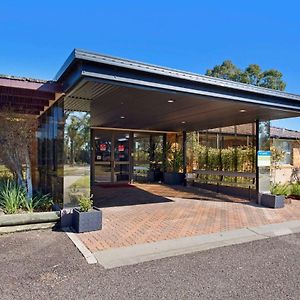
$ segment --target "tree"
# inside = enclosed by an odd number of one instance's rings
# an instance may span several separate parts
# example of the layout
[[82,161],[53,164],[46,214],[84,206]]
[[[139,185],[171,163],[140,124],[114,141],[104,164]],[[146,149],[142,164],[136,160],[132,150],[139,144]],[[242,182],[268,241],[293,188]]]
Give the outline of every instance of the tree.
[[282,76],[283,76],[281,72],[275,69],[273,69],[262,71],[259,65],[255,64],[250,64],[244,71],[235,66],[230,60],[225,60],[221,65],[217,65],[213,68],[206,71],[206,75],[209,76],[240,82],[262,87],[283,91],[286,86],[285,82],[282,80]]
[[75,148],[76,140],[78,144],[78,132],[80,128],[81,124],[79,117],[73,116],[72,115],[70,124],[67,127],[67,134],[69,138],[70,142],[70,164],[73,166],[75,162]]
[[[0,140],[1,144],[0,153],[0,157],[5,165],[12,173],[16,179],[19,185],[26,187],[28,199],[32,198],[33,188],[32,188],[31,165],[32,146],[34,142],[36,129],[36,120],[32,118],[24,116],[20,116],[10,109],[5,109],[0,116]],[[23,166],[25,166],[25,171],[24,173]]]
[[[90,145],[90,114],[86,113],[69,113],[68,117],[70,121],[66,120],[66,126],[65,139],[66,137],[65,150],[69,153],[70,159],[70,164],[74,167],[75,162],[81,160],[82,153],[89,153]],[[85,159],[87,156],[85,154]]]

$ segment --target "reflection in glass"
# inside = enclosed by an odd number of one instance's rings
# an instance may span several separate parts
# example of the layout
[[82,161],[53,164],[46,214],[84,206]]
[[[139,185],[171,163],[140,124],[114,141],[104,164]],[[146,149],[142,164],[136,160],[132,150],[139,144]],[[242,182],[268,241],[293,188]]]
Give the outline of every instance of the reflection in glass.
[[78,205],[78,199],[84,196],[90,196],[90,120],[90,113],[65,111],[64,146],[64,207],[73,207]]

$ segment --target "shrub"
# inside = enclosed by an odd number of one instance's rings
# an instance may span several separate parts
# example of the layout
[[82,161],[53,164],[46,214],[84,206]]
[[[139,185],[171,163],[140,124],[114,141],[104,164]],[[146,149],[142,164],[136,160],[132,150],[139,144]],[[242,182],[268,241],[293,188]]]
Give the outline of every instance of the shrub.
[[84,212],[88,212],[92,207],[93,206],[93,202],[92,198],[93,196],[84,196],[80,197],[78,201],[79,201],[80,211]]
[[26,190],[23,186],[19,186],[16,182],[9,179],[0,183],[0,205],[6,214],[13,214],[17,212],[19,210],[26,199]]
[[37,192],[34,196],[34,197],[29,199],[25,199],[23,203],[22,202],[22,207],[31,213],[37,210],[40,211],[49,211],[52,205],[53,205],[53,201],[49,194],[45,194],[45,195],[39,192]]
[[292,185],[291,183],[290,190],[290,195],[300,195],[300,184],[298,183],[293,183]]
[[291,194],[290,191],[290,184],[276,184],[271,187],[271,193],[275,195],[282,195],[287,196]]

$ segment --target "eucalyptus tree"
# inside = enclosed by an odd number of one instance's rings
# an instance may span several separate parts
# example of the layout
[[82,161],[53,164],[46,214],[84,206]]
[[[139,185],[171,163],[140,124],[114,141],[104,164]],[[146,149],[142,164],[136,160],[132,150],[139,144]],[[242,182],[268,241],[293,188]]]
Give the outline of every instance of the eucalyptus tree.
[[251,64],[243,70],[239,68],[235,65],[229,60],[225,60],[221,65],[217,65],[212,68],[207,70],[205,75],[220,78],[249,84],[253,85],[282,91],[285,90],[286,84],[282,78],[283,76],[281,72],[275,69],[262,70],[260,66],[256,64]]

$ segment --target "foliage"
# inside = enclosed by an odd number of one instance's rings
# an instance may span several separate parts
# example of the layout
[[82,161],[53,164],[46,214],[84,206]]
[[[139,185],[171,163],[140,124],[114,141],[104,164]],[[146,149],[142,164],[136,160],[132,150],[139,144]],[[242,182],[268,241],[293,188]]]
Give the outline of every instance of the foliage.
[[207,170],[235,171],[235,167],[239,172],[251,172],[253,168],[255,158],[253,148],[250,146],[239,146],[235,148],[231,147],[220,149],[215,148],[211,147],[207,147],[203,145],[199,145],[197,148],[198,157],[197,166],[198,169]]
[[270,190],[273,195],[284,195],[286,196],[290,194],[290,185],[288,184],[274,184],[275,185],[271,186],[271,189]]
[[271,159],[272,167],[279,168],[279,162],[284,158],[285,154],[285,152],[281,149],[277,147],[273,146],[270,147],[271,153]]
[[26,191],[24,187],[17,184],[15,181],[11,180],[5,180],[7,181],[2,181],[0,187],[0,206],[4,211],[7,214],[14,214],[18,212],[22,205],[26,200]]
[[82,162],[89,162],[90,145],[89,141],[90,141],[90,113],[67,113],[67,117],[65,129],[65,152],[70,164],[73,165],[77,162],[81,161]]
[[35,211],[49,211],[52,205],[53,205],[53,201],[49,194],[35,193],[37,194],[33,197],[29,199],[24,200],[22,204],[22,207],[31,213]]
[[216,77],[228,80],[237,81],[241,81],[241,74],[242,74],[241,70],[236,67],[230,60],[226,60],[220,65],[216,65],[213,69],[209,69],[206,71],[206,75],[209,76]]
[[255,153],[253,147],[249,146],[239,146],[236,148],[237,154],[237,171],[244,172],[249,172],[253,171],[253,167],[255,162]]
[[286,87],[286,83],[282,79],[282,73],[277,70],[273,69],[262,71],[259,65],[255,64],[251,64],[244,70],[239,69],[238,67],[233,64],[230,60],[225,60],[221,65],[217,65],[213,68],[206,71],[206,75],[219,78],[240,82],[262,87],[283,91]]
[[298,183],[294,183],[290,184],[290,195],[300,195],[300,184]]
[[16,181],[9,179],[5,180],[2,180],[0,184],[0,206],[6,214],[12,214],[16,213],[21,210],[24,210],[29,212],[40,211],[49,211],[53,203],[52,199],[49,194],[45,195],[38,192],[31,198],[27,198],[26,191],[25,187],[19,185]]
[[236,153],[234,148],[233,147],[229,147],[227,148],[221,149],[221,166],[222,170],[227,171],[234,171],[235,169],[235,165],[236,159],[235,157]]
[[88,212],[92,207],[93,205],[93,201],[92,199],[93,195],[89,196],[91,197],[87,196],[83,196],[78,199],[80,208],[80,211],[84,212]]
[[220,149],[209,147],[208,146],[207,153],[207,166],[209,166],[209,169],[212,170],[218,170],[220,167]]
[[281,183],[272,185],[271,189],[271,193],[275,195],[283,195],[287,196],[294,195],[300,195],[300,183],[292,183],[280,184]]
[[167,145],[167,170],[170,172],[179,172],[182,170],[183,166],[183,152],[181,147],[179,147],[177,143],[172,143],[168,142]]

